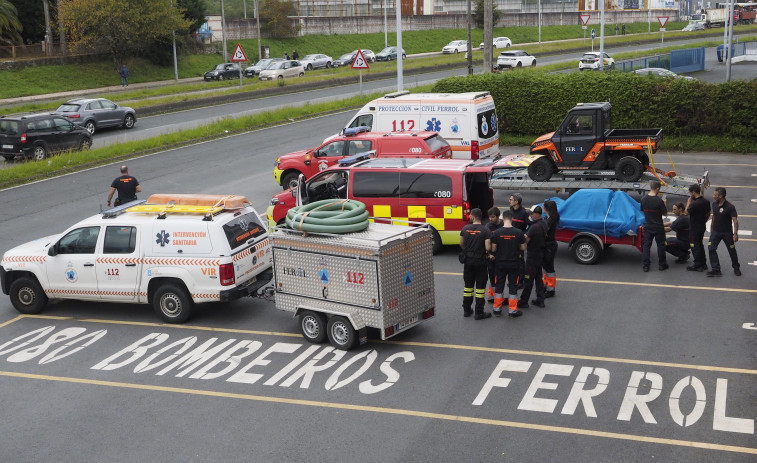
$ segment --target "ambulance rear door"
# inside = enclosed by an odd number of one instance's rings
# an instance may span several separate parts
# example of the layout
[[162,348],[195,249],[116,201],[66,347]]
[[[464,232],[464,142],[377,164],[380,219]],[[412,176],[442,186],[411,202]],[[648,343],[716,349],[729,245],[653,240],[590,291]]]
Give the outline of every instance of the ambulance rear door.
[[259,273],[265,268],[270,266],[272,255],[270,251],[270,244],[267,238],[267,231],[259,215],[254,210],[246,209],[241,213],[222,225],[222,229],[231,249],[235,275],[235,280],[237,285],[245,282]]
[[479,149],[479,158],[491,157],[499,154],[498,123],[498,119],[493,101],[490,96],[479,101],[475,101],[476,109],[476,120],[474,125],[475,129],[474,134],[476,135]]

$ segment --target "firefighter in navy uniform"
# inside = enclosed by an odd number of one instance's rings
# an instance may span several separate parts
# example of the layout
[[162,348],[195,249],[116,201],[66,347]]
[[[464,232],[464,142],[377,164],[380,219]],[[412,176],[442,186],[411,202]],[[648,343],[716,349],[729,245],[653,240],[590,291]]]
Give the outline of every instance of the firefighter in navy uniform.
[[527,251],[525,265],[525,277],[523,289],[518,304],[518,308],[529,308],[528,300],[531,294],[534,284],[536,285],[536,298],[530,302],[539,307],[545,307],[544,301],[545,297],[545,289],[542,277],[542,272],[546,243],[547,229],[548,225],[542,218],[542,208],[538,205],[533,207],[531,214],[531,218],[532,222],[526,234]]
[[665,232],[676,232],[676,238],[666,238],[666,251],[676,257],[675,263],[682,264],[688,260],[690,255],[689,251],[690,247],[690,220],[688,216],[684,214],[685,208],[684,203],[678,203],[673,206],[673,212],[676,218],[673,222],[665,222],[664,226]]
[[556,274],[554,266],[554,262],[558,247],[556,239],[556,230],[560,221],[560,216],[555,201],[547,200],[544,203],[544,209],[547,217],[544,219],[547,225],[547,232],[545,242],[545,253],[543,265],[544,270],[545,298],[550,298],[555,296],[556,286]]
[[517,286],[520,257],[525,249],[525,236],[521,230],[512,225],[512,214],[508,209],[502,212],[503,226],[497,229],[489,240],[490,260],[494,260],[496,272],[496,281],[494,305],[494,316],[501,316],[501,308],[504,302],[504,290],[506,281],[508,288],[508,304],[509,308],[508,315],[512,319],[521,316],[522,312],[518,310],[518,301]]
[[[505,225],[501,218],[501,213],[500,209],[496,207],[493,207],[488,210],[489,221],[486,225],[492,235],[493,235],[494,231]],[[494,302],[494,297],[495,293],[494,290],[496,283],[496,271],[495,264],[493,259],[488,259],[487,267],[489,280],[488,297],[488,302]]]
[[491,317],[491,312],[484,312],[486,287],[488,278],[486,241],[490,238],[489,228],[482,224],[482,210],[475,208],[469,213],[472,223],[464,226],[460,233],[460,245],[465,256],[463,276],[464,280],[464,288],[463,309],[465,318],[473,313],[472,307],[475,289],[475,319],[479,320]]
[[726,200],[726,189],[723,187],[716,187],[713,195],[714,201],[712,204],[712,217],[708,247],[711,269],[707,274],[709,276],[721,276],[720,262],[717,253],[717,248],[722,240],[726,244],[726,248],[729,254],[734,272],[735,276],[741,276],[740,266],[737,253],[735,247],[735,243],[738,242],[738,214],[733,204]]
[[117,191],[118,193],[114,206],[117,206],[123,203],[133,201],[137,199],[136,193],[141,192],[143,189],[135,177],[129,175],[128,167],[124,165],[119,169],[122,175],[113,180],[107,199],[107,206],[111,205],[112,198]]
[[703,244],[703,239],[706,228],[706,224],[710,217],[711,210],[710,204],[701,194],[701,188],[699,184],[692,184],[689,188],[690,196],[686,205],[686,213],[689,217],[690,221],[690,245],[693,258],[693,264],[685,269],[689,271],[697,271],[701,272],[707,270],[706,257]]
[[[513,216],[512,222],[513,226],[525,233],[529,223],[529,211],[522,207],[522,195],[515,193],[509,197],[510,209]],[[524,253],[521,253],[520,260],[518,286],[519,289],[523,287],[525,268]]]
[[660,197],[659,192],[662,184],[657,180],[650,182],[650,192],[642,198],[640,207],[644,214],[645,218],[642,253],[643,255],[643,271],[648,272],[650,268],[651,260],[650,256],[652,243],[656,243],[659,268],[660,272],[669,268],[666,260],[665,239],[665,234],[663,220],[663,215],[667,215],[667,207],[664,199]]

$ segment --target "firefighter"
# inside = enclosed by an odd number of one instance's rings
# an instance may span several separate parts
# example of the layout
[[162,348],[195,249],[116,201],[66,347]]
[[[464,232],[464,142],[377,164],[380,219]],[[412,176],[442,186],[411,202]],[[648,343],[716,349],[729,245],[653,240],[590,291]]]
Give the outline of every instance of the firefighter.
[[713,193],[712,214],[708,247],[710,262],[712,268],[707,274],[707,276],[721,276],[720,264],[717,252],[717,248],[722,240],[725,244],[730,257],[735,276],[741,276],[740,266],[737,253],[735,247],[735,243],[738,242],[738,215],[734,205],[726,200],[726,189],[723,187],[717,187]]
[[504,289],[506,281],[508,288],[508,317],[513,318],[521,316],[522,312],[518,310],[518,301],[517,286],[520,256],[525,249],[525,236],[521,230],[513,226],[511,210],[502,211],[503,225],[494,232],[488,243],[489,252],[489,259],[494,260],[496,272],[496,283],[494,305],[494,316],[501,316],[501,308],[504,302]]
[[690,219],[690,245],[693,258],[693,264],[687,267],[687,271],[697,271],[701,272],[707,270],[706,257],[703,244],[703,239],[706,228],[706,224],[710,217],[711,210],[709,202],[702,196],[700,184],[692,184],[689,188],[690,195],[686,205],[686,213]]
[[538,205],[533,207],[530,215],[532,222],[526,234],[525,239],[527,246],[527,252],[525,264],[525,277],[523,289],[518,304],[518,308],[529,308],[528,300],[535,282],[536,288],[536,298],[531,301],[535,306],[544,308],[545,290],[542,278],[542,271],[545,249],[545,243],[547,232],[547,224],[542,218],[542,208]]
[[549,200],[544,201],[544,209],[546,216],[547,232],[545,242],[545,250],[543,267],[544,269],[545,298],[550,298],[555,296],[556,284],[556,275],[554,267],[554,262],[558,246],[556,239],[556,230],[560,220],[560,216],[555,201]]
[[666,259],[664,226],[662,216],[667,214],[667,207],[664,199],[658,195],[662,184],[657,180],[650,182],[650,192],[642,198],[640,207],[643,212],[645,217],[643,249],[643,272],[649,272],[651,261],[650,257],[652,242],[656,242],[659,270],[663,271],[669,268]]
[[[488,210],[489,221],[486,225],[492,235],[498,229],[505,225],[500,217],[501,213],[500,209],[496,207],[493,207]],[[494,302],[496,275],[495,264],[492,259],[487,259],[487,267],[489,280],[488,297],[488,302]]]
[[[513,216],[512,222],[514,227],[519,229],[524,233],[526,232],[529,222],[529,211],[522,207],[522,195],[515,193],[509,197],[510,210]],[[524,280],[525,268],[524,253],[521,253],[519,264],[519,271],[518,288],[522,289]]]
[[684,214],[685,208],[684,203],[678,203],[673,206],[673,212],[676,217],[674,221],[665,222],[664,226],[665,232],[676,232],[676,238],[666,238],[666,251],[676,257],[675,263],[679,264],[683,264],[689,259],[690,255],[689,249],[690,247],[690,218]]
[[475,320],[490,318],[492,313],[484,311],[486,287],[488,274],[487,269],[487,256],[486,243],[490,237],[489,229],[482,222],[482,209],[475,208],[469,213],[472,223],[464,226],[460,233],[460,246],[465,254],[464,269],[463,275],[464,279],[464,288],[463,309],[465,317],[469,317],[473,312],[472,308],[475,289]]

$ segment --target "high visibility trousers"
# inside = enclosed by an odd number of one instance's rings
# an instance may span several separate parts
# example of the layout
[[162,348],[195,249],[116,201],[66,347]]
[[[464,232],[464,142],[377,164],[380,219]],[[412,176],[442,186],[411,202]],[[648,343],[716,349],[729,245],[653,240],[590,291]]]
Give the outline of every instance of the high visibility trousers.
[[467,312],[471,312],[475,293],[475,313],[483,313],[485,302],[486,287],[488,275],[485,260],[477,261],[466,261],[463,272],[464,284],[463,311]]
[[501,311],[502,306],[504,303],[504,293],[505,285],[507,282],[509,296],[508,299],[509,311],[513,312],[517,310],[518,297],[517,294],[517,283],[519,271],[518,264],[516,263],[510,265],[496,265],[496,283],[494,299],[494,310],[497,312]]
[[546,243],[543,265],[543,272],[544,270],[543,279],[546,292],[554,294],[556,287],[556,275],[554,267],[554,262],[557,250],[557,241],[550,241]]

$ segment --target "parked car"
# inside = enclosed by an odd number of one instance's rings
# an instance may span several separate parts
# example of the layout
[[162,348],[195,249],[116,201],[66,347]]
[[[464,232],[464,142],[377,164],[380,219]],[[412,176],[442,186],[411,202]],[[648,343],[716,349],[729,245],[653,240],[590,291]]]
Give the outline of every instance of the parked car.
[[690,23],[683,28],[682,31],[685,32],[697,31],[706,29],[704,24],[702,23],[697,22],[695,23]]
[[0,154],[8,161],[18,159],[31,158],[35,160],[42,160],[52,153],[70,150],[85,150],[90,148],[92,144],[92,136],[85,128],[77,125],[63,117],[49,114],[14,117],[0,117]]
[[237,63],[223,63],[218,65],[213,69],[209,71],[204,74],[204,81],[215,80],[221,80],[237,78],[239,77],[241,66]]
[[268,58],[260,60],[253,65],[245,68],[244,73],[245,77],[253,77],[260,74],[260,72],[268,67],[272,62],[279,61],[283,61],[283,58]]
[[[600,52],[586,52],[579,61],[579,65],[578,67],[579,71],[588,69],[589,70],[600,70]],[[613,58],[605,52],[602,67],[604,69],[614,70],[615,66],[615,62]]]
[[[377,61],[389,61],[396,60],[398,55],[397,51],[397,47],[386,47],[375,55]],[[403,61],[406,57],[406,54],[404,50],[402,50],[402,57]]]
[[[497,37],[493,39],[493,46],[495,49],[504,48],[508,48],[512,46],[512,44],[511,40],[507,37]],[[482,42],[479,47],[481,49],[485,48],[484,47],[484,42]]]
[[362,52],[365,58],[368,62],[375,62],[376,60],[376,55],[372,50],[368,49],[362,49]]
[[693,81],[698,79],[693,77],[680,75],[667,69],[661,68],[642,68],[634,71],[635,74],[648,76],[649,75],[661,77],[666,78],[671,78],[691,80]]
[[495,69],[498,71],[515,68],[520,68],[526,66],[536,66],[536,57],[522,50],[513,50],[509,51],[501,52],[496,62]]
[[467,51],[468,47],[468,42],[464,40],[457,40],[451,42],[442,48],[442,53],[445,54],[458,53]]
[[304,56],[300,61],[304,68],[309,71],[314,69],[321,68],[330,68],[333,61],[332,57],[322,54],[311,54]]
[[355,58],[357,51],[352,51],[354,52],[347,53],[341,56],[337,59],[332,62],[332,66],[336,68],[337,67],[351,66]]
[[56,115],[64,116],[77,125],[85,127],[90,134],[94,134],[96,130],[108,127],[120,127],[128,129],[132,129],[136,121],[136,115],[135,110],[129,107],[121,106],[109,100],[102,98],[77,98],[68,101],[57,108],[53,114]]
[[291,60],[285,60],[281,61],[277,61],[270,64],[268,68],[260,72],[259,79],[260,81],[269,80],[283,80],[284,78],[299,77],[303,77],[305,74],[305,69],[299,61]]

